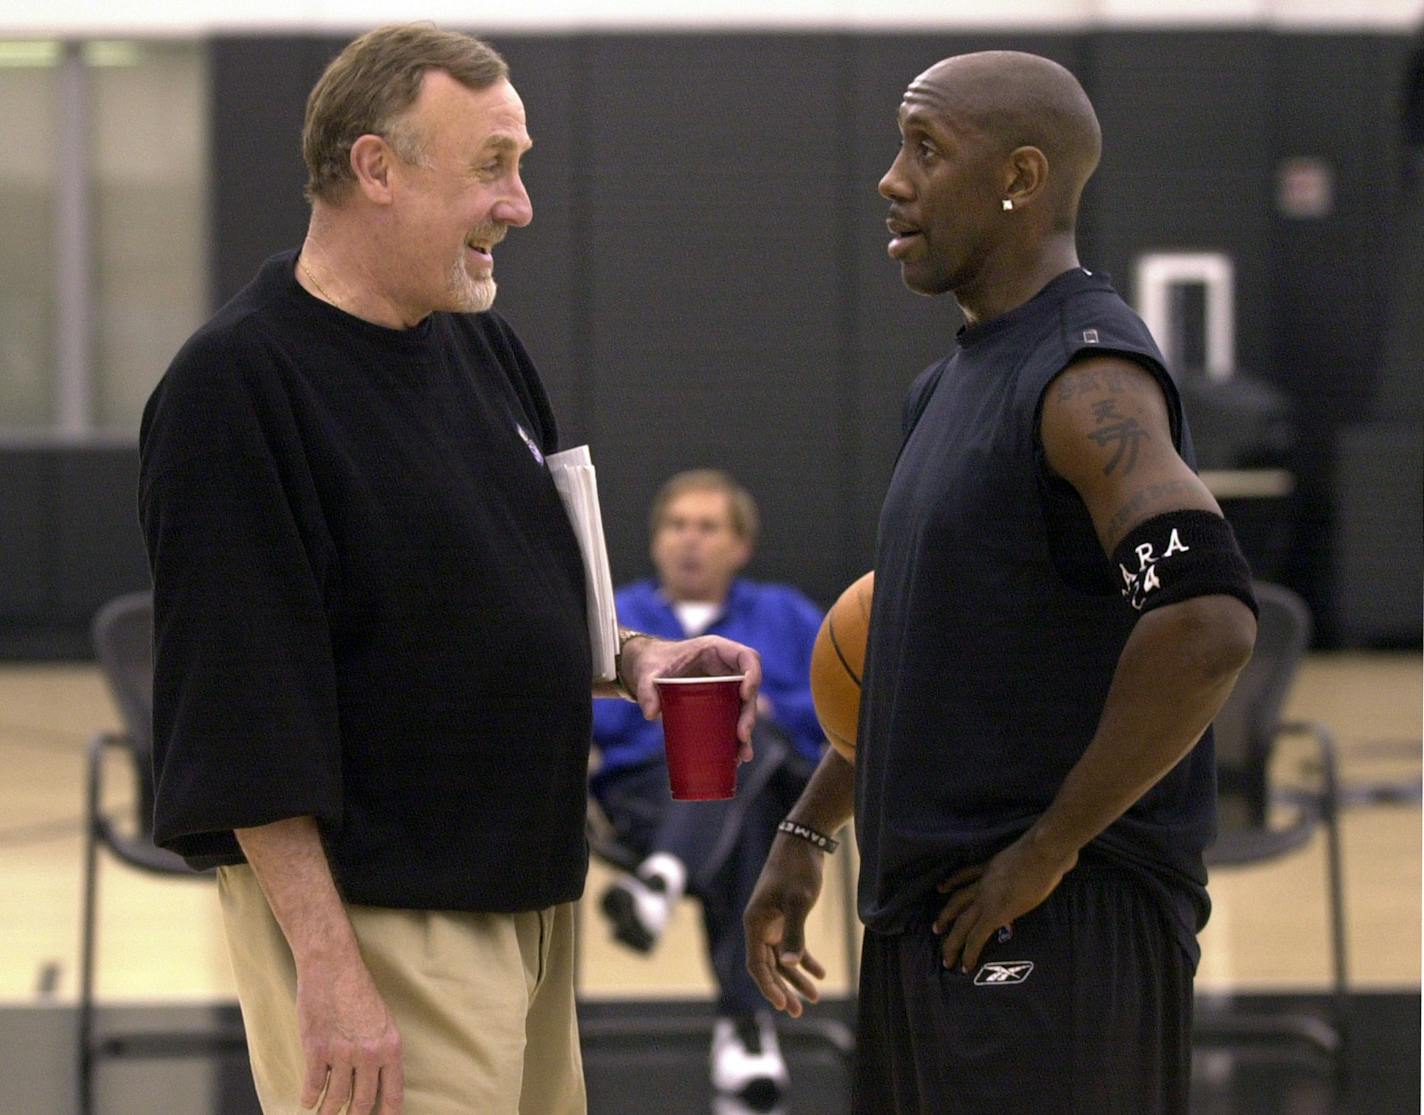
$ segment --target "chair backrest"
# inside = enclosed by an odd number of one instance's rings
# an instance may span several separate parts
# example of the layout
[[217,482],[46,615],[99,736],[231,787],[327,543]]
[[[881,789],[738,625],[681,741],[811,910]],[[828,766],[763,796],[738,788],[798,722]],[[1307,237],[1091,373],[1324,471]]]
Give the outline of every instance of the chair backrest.
[[144,833],[151,833],[154,793],[152,764],[153,744],[153,697],[153,602],[151,592],[137,592],[114,598],[98,610],[91,624],[92,641],[105,679],[118,707],[125,730],[131,741],[138,790],[137,821]]
[[1232,692],[1213,723],[1217,757],[1219,822],[1222,830],[1264,825],[1268,810],[1268,768],[1283,710],[1298,668],[1311,640],[1312,622],[1307,604],[1296,594],[1285,587],[1258,581],[1253,585],[1260,611],[1254,654],[1241,673]]

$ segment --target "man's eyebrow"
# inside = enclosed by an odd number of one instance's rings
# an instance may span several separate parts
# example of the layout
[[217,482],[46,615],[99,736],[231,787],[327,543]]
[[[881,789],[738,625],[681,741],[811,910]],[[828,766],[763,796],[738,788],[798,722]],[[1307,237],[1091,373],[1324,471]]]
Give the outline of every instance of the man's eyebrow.
[[527,151],[534,145],[531,137],[522,142],[509,135],[495,135],[488,138],[483,145],[484,148],[506,150]]
[[928,125],[923,114],[915,113],[913,109],[903,113],[897,117],[897,126],[902,136],[907,138],[911,135],[923,135],[932,132],[932,127]]
[[924,134],[941,142],[955,142],[961,138],[964,127],[962,120],[948,116],[944,111],[933,105],[921,102],[902,106],[896,120],[903,134],[913,131]]

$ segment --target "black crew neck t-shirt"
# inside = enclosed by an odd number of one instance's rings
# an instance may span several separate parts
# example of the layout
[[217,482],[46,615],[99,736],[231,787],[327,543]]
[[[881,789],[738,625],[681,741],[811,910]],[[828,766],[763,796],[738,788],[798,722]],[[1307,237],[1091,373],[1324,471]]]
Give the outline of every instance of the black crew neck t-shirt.
[[[860,915],[870,929],[898,933],[938,900],[933,887],[962,867],[983,862],[1017,838],[1045,810],[1095,733],[1114,670],[1137,616],[1123,601],[1086,509],[1073,487],[1048,471],[1036,431],[1042,398],[1053,378],[1078,357],[1108,352],[1135,361],[1155,375],[1167,399],[1176,446],[1189,465],[1194,459],[1178,396],[1151,335],[1103,277],[1077,267],[1056,278],[1027,303],[993,320],[961,331],[955,352],[919,376],[906,399],[904,442],[883,504],[857,751],[856,818],[862,858],[859,894]],[[1192,957],[1208,911],[1202,851],[1215,829],[1214,749],[1209,731],[1187,757],[1081,853],[1081,861],[1106,860],[1131,870],[1162,902],[1179,941]]]
[[317,817],[337,884],[347,901],[384,906],[505,912],[540,908],[579,897],[588,861],[583,829],[591,704],[583,567],[575,539],[543,458],[558,448],[555,421],[531,360],[498,314],[431,314],[411,330],[391,330],[353,317],[310,295],[294,280],[295,251],[275,258],[179,352],[146,407],[141,429],[140,511],[155,585],[155,839],[199,867],[243,862],[232,830],[305,814]]

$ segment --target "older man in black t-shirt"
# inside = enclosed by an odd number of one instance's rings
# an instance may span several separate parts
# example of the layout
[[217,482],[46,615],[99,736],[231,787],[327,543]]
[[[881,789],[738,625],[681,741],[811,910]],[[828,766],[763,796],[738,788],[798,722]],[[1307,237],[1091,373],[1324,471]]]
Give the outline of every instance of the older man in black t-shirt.
[[1177,395],[1153,339],[1105,278],[1080,265],[1073,236],[1079,196],[1100,155],[1099,126],[1084,91],[1063,67],[1032,55],[994,51],[946,59],[912,81],[899,108],[902,148],[879,186],[889,203],[890,251],[912,291],[954,294],[966,320],[953,353],[918,378],[905,405],[903,445],[883,504],[855,766],[828,752],[774,847],[746,914],[749,965],[772,1004],[798,1015],[821,968],[803,948],[804,915],[818,893],[824,853],[816,841],[854,813],[862,858],[858,905],[864,923],[856,1115],[973,1113],[1186,1113],[1194,938],[1207,913],[1202,850],[1214,832],[1214,781],[1209,725],[1250,653],[1255,629],[1249,574],[1219,509],[1191,468],[1191,446]]
[[658,714],[654,675],[745,673],[740,734],[747,758],[760,670],[755,652],[715,636],[671,643],[624,631],[616,685],[592,686],[581,554],[543,459],[559,445],[553,414],[528,354],[491,307],[494,246],[533,215],[518,169],[531,140],[503,60],[479,40],[422,25],[384,28],[356,40],[333,62],[310,95],[304,138],[313,217],[302,249],[279,255],[182,348],[147,406],[141,431],[141,513],[155,582],[156,839],[200,866],[215,866],[259,1095],[268,1114],[320,1107],[321,1114],[415,1111],[423,1115],[580,1115],[586,1107],[572,997],[573,903],[583,889],[590,695],[635,694],[646,716]]

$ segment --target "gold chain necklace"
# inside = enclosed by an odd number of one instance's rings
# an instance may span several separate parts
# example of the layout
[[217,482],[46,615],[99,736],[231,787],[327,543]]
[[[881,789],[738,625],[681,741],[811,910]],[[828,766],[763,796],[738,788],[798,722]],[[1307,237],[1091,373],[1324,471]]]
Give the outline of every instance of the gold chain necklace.
[[316,278],[304,257],[299,257],[299,265],[322,298],[330,304],[337,308],[340,308],[336,300],[328,294]]

